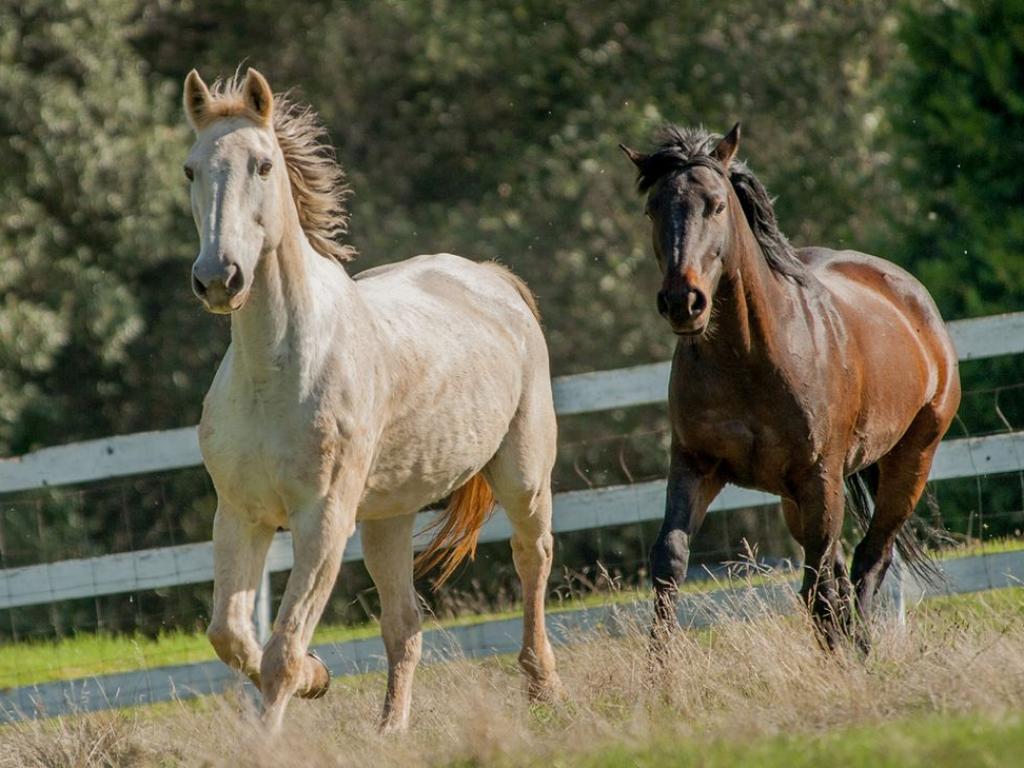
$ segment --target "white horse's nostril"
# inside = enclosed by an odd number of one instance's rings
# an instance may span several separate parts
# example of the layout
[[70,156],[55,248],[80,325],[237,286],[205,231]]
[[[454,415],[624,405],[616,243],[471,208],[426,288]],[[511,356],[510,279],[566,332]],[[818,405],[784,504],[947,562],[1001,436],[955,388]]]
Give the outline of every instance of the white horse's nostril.
[[232,263],[227,266],[224,284],[227,292],[229,296],[234,296],[242,290],[244,283],[243,275],[237,265]]
[[192,287],[195,294],[201,298],[205,295],[207,290],[205,285],[201,282],[194,272],[192,274]]

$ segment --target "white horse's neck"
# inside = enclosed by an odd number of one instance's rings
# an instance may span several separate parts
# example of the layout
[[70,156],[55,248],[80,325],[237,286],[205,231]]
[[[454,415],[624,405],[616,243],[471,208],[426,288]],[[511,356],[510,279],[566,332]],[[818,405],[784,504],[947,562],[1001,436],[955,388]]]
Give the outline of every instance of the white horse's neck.
[[286,387],[303,397],[313,389],[328,360],[329,350],[338,350],[338,336],[361,329],[360,317],[366,310],[353,281],[341,266],[329,261],[313,249],[301,229],[296,212],[292,209],[286,213],[290,220],[278,249],[262,255],[255,272],[252,292],[244,307],[232,315],[232,343],[236,347],[235,364],[244,378],[260,391]]

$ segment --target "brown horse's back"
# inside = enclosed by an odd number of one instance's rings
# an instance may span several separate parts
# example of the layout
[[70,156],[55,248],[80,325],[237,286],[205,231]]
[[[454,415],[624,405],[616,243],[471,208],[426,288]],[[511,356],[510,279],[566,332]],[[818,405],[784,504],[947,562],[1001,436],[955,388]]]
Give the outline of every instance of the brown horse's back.
[[886,260],[854,251],[837,251],[821,248],[806,248],[796,252],[827,291],[842,322],[852,354],[842,355],[857,386],[860,406],[854,430],[854,440],[847,457],[847,471],[854,471],[874,462],[899,441],[924,410],[934,422],[937,435],[944,433],[955,413],[959,402],[958,364],[955,348],[934,302],[922,284],[902,268]]

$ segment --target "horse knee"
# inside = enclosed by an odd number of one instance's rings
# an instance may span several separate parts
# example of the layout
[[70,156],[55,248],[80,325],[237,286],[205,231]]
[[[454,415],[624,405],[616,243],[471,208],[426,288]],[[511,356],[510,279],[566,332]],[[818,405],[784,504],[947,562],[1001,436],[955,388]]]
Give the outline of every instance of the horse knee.
[[652,547],[650,555],[650,564],[652,576],[655,587],[676,587],[683,583],[687,574],[689,554],[689,537],[685,532],[678,530],[673,530],[666,533],[660,534]]
[[524,535],[518,532],[514,532],[510,541],[513,552],[513,556],[517,562],[540,564],[549,564],[553,559],[553,535],[549,531],[528,535]]

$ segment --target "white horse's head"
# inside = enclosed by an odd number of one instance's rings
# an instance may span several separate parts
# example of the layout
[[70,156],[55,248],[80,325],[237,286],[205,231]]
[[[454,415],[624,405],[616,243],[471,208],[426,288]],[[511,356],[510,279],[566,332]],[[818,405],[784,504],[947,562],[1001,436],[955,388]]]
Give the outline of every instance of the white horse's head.
[[184,89],[184,111],[197,136],[183,169],[190,182],[191,207],[200,238],[200,250],[192,270],[192,288],[209,311],[228,314],[244,306],[254,281],[254,274],[261,257],[279,246],[285,229],[285,203],[291,198],[290,185],[283,155],[274,131],[274,98],[266,78],[250,67],[240,88],[229,94],[213,95],[194,68],[186,77]]

